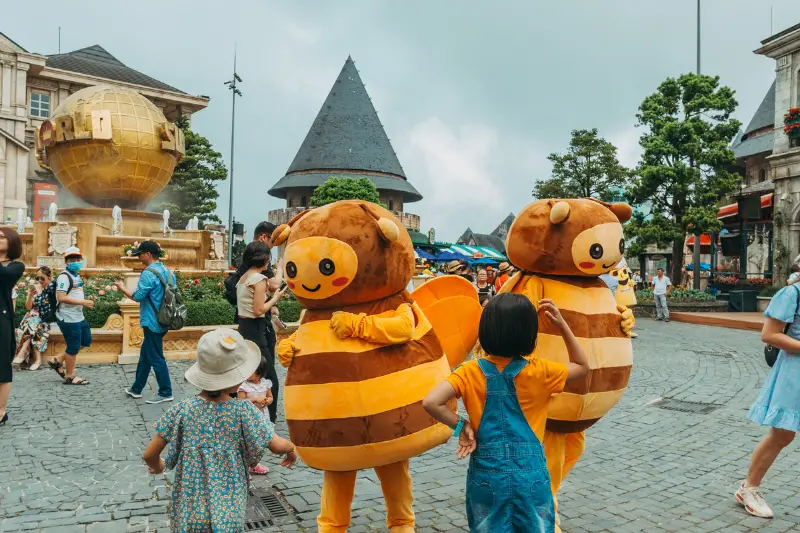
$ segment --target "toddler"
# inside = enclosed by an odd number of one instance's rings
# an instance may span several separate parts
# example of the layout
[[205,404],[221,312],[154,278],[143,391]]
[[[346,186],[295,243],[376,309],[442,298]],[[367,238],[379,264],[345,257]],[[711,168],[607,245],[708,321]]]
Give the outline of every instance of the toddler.
[[[240,385],[237,393],[239,398],[248,400],[254,404],[260,411],[268,422],[270,419],[267,407],[273,403],[273,398],[271,390],[272,385],[272,381],[266,378],[268,370],[268,362],[262,355],[260,364],[254,373],[244,382]],[[263,475],[269,473],[269,467],[259,464],[254,467],[250,467],[250,474]]]
[[[251,376],[262,362],[258,345],[245,339],[237,332],[224,327],[203,335],[199,341],[196,363],[185,373],[186,380],[202,390],[201,394],[183,400],[168,410],[155,426],[157,434],[146,447],[143,458],[152,474],[159,474],[167,468],[176,470],[169,512],[172,533],[204,533],[213,531],[243,533],[248,494],[248,466],[255,466],[268,448],[274,454],[285,455],[282,466],[291,467],[296,461],[295,447],[292,442],[275,434],[273,424],[249,401],[238,400],[235,396],[246,376]],[[159,456],[169,444],[165,461]]]

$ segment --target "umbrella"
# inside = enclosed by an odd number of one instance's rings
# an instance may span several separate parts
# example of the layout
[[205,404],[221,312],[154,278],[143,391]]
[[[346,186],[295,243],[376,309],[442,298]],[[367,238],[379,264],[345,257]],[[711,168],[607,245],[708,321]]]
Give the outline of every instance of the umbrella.
[[[710,264],[701,262],[700,264],[700,268],[701,272],[705,271],[709,271],[711,270],[711,266]],[[693,271],[693,264],[688,264],[684,267],[689,271]]]
[[428,260],[437,260],[437,256],[429,253],[424,250],[420,248],[416,248],[415,253],[416,257],[422,258]]

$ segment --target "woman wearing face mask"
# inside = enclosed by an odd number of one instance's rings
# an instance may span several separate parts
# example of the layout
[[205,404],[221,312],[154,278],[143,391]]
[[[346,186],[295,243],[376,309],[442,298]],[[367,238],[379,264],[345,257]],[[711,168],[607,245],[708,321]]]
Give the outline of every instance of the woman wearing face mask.
[[79,274],[83,266],[82,252],[76,246],[66,249],[64,256],[67,269],[59,275],[56,282],[56,297],[59,305],[56,314],[56,319],[66,345],[65,352],[61,354],[48,363],[52,369],[58,373],[65,385],[88,385],[88,381],[75,375],[75,368],[77,355],[81,348],[90,347],[92,342],[90,327],[84,317],[84,308],[92,309],[95,302],[85,299],[84,292],[84,283]]
[[22,255],[22,245],[18,233],[12,229],[6,228],[0,228],[0,425],[5,425],[9,418],[5,408],[11,391],[12,373],[12,361],[15,350],[14,303],[12,297],[12,290],[24,272],[24,264],[16,260]]

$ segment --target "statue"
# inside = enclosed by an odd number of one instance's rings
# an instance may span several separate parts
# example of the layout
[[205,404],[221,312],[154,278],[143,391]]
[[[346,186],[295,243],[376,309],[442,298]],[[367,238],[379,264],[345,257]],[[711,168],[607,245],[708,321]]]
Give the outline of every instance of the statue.
[[122,218],[122,210],[119,206],[115,205],[112,210],[113,226],[112,231],[112,235],[117,236],[123,235]]
[[24,233],[25,227],[25,218],[24,211],[22,208],[18,208],[17,213],[17,232],[20,233]]
[[57,215],[58,209],[57,205],[54,202],[49,205],[48,212],[48,221],[51,222],[56,222],[57,220]]
[[[173,123],[169,122],[158,107],[135,90],[116,86],[100,85],[82,89],[62,100],[51,114],[51,118],[43,122],[37,133],[36,154],[42,166],[51,170],[62,185],[83,201],[95,207],[111,207],[117,205],[127,209],[137,209],[146,205],[167,186],[177,164],[185,155],[185,138],[182,130]],[[87,179],[87,169],[91,169],[91,179]],[[121,156],[124,142],[125,158]]]
[[170,213],[168,209],[163,210],[163,219],[162,232],[165,237],[169,232],[169,234],[173,233],[169,226],[169,223]]

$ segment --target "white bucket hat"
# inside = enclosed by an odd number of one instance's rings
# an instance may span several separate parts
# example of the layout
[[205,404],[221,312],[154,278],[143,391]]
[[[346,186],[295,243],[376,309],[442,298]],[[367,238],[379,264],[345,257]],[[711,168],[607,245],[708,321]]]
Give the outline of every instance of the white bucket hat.
[[256,344],[246,340],[236,331],[226,328],[220,328],[205,334],[199,339],[196,363],[186,371],[185,378],[193,385],[203,390],[210,391],[218,391],[227,389],[246,381],[257,369],[261,361],[261,352]]

